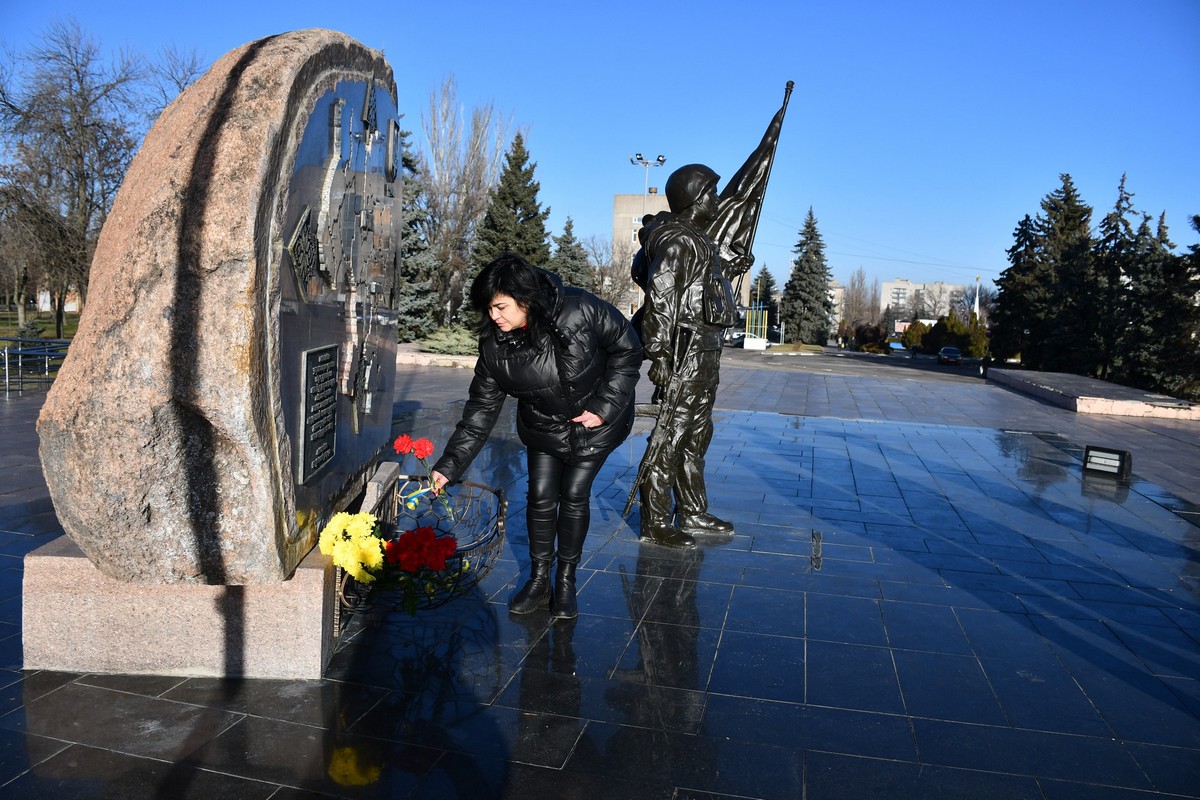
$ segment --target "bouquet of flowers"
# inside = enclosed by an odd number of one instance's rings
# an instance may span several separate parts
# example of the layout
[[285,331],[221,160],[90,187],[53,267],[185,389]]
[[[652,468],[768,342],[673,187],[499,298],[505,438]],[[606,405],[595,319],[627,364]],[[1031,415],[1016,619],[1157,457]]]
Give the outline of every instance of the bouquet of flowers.
[[395,539],[382,535],[380,523],[371,513],[350,514],[342,512],[334,515],[321,533],[318,544],[320,552],[328,556],[354,580],[381,588],[396,588],[402,592],[402,607],[411,614],[415,614],[419,605],[458,585],[461,576],[470,566],[466,559],[453,559],[457,548],[456,538],[448,535],[439,536],[432,527],[421,527],[401,533]]
[[[433,491],[433,484],[432,469],[426,460],[435,451],[432,442],[426,438],[413,439],[409,434],[403,434],[395,440],[393,445],[397,454],[404,455],[413,454],[421,464],[424,469],[429,482],[429,486],[404,497],[405,504],[410,510],[415,508],[420,496]],[[447,493],[443,490],[437,492],[449,520],[454,522],[454,510]]]
[[[444,490],[437,493],[438,503],[432,500],[432,470],[427,461],[435,449],[431,440],[403,434],[393,442],[398,455],[414,455],[424,468],[424,476],[400,474],[387,496],[376,501],[374,507],[355,514],[336,512],[321,532],[318,543],[320,552],[329,556],[343,572],[338,585],[339,607],[353,611],[364,605],[375,589],[398,590],[399,597],[374,595],[381,605],[399,604],[412,615],[420,608],[434,608],[474,588],[498,560],[503,545],[507,507],[503,491],[467,481],[458,482],[453,498]],[[422,502],[426,495],[431,495],[428,504]]]

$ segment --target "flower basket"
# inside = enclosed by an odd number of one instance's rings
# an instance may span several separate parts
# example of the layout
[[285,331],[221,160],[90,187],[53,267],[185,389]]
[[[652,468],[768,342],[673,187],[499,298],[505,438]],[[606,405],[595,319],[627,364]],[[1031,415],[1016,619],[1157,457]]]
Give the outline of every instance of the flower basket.
[[[337,595],[340,606],[347,611],[400,608],[412,614],[419,610],[436,608],[471,590],[490,572],[502,552],[506,522],[507,504],[503,491],[468,481],[459,482],[436,498],[429,490],[429,477],[401,474],[387,499],[380,503],[381,519],[376,521],[376,535],[383,541],[384,561],[378,569],[371,569],[370,581],[358,580],[340,565],[337,570]],[[438,567],[445,555],[443,568],[431,568],[423,561],[427,554]]]

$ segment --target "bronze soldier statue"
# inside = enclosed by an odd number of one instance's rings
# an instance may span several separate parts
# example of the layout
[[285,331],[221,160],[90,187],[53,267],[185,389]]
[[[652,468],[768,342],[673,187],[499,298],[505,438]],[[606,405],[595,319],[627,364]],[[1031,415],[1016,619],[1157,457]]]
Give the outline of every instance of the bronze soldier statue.
[[753,263],[752,245],[759,213],[792,83],[788,82],[782,107],[772,120],[761,143],[719,196],[717,191],[718,175],[707,166],[692,163],[675,170],[665,182],[669,211],[645,219],[639,235],[642,245],[632,264],[633,279],[644,289],[646,300],[635,319],[650,366],[649,376],[656,388],[657,421],[625,510],[629,511],[636,493],[641,493],[641,539],[672,547],[693,547],[695,535],[731,536],[734,525],[709,513],[704,471],[706,453],[713,434],[712,412],[718,384],[722,341],[725,331],[736,323],[735,297],[730,278],[744,274]]

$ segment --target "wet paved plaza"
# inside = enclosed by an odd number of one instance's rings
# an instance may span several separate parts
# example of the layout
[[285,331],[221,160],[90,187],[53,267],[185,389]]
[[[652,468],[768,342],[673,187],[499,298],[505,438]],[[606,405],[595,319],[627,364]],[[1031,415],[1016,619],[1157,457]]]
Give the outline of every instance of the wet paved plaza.
[[[713,512],[736,522],[736,535],[682,552],[637,542],[637,516],[620,516],[649,429],[644,420],[601,471],[580,578],[580,618],[552,624],[547,612],[513,618],[504,605],[525,567],[523,455],[508,416],[468,477],[505,489],[510,499],[508,546],[476,593],[414,618],[402,612],[355,614],[322,681],[265,681],[21,672],[20,557],[59,531],[32,450],[36,397],[0,404],[5,441],[0,526],[0,794],[7,798],[563,798],[1043,798],[1200,797],[1200,425],[1078,416],[982,381],[887,380],[839,375],[737,355],[724,372],[707,472]],[[396,429],[445,441],[470,375],[458,370],[415,368],[401,376]],[[1135,479],[1127,484],[1082,476],[1085,444],[1133,449]]]

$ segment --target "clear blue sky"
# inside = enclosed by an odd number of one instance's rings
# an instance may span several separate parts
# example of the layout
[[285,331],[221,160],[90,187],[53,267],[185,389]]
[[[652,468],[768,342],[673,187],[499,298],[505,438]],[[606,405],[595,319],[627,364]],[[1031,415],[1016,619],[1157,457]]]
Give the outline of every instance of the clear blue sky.
[[386,53],[397,77],[401,112],[418,148],[429,92],[451,73],[466,107],[490,101],[526,131],[552,233],[558,235],[569,214],[579,237],[610,236],[612,194],[642,192],[644,170],[629,163],[630,154],[666,155],[667,167],[650,171],[651,185],[661,185],[672,168],[691,162],[707,163],[727,179],[751,151],[780,102],[786,80],[796,81],[754,251],[783,285],[806,210],[814,208],[833,276],[844,282],[860,265],[872,278],[969,283],[981,274],[985,283],[1000,274],[1016,223],[1069,173],[1098,220],[1113,205],[1122,172],[1139,211],[1165,213],[1173,240],[1182,249],[1200,239],[1187,222],[1200,208],[1200,5],[1199,0],[907,0],[903,2],[768,0],[618,3],[525,2],[289,3],[68,0],[0,0],[0,41],[19,52],[40,36],[53,18],[72,17],[110,53],[127,46],[154,57],[166,45],[198,52],[210,63],[235,46],[269,34],[310,27],[334,28]]

